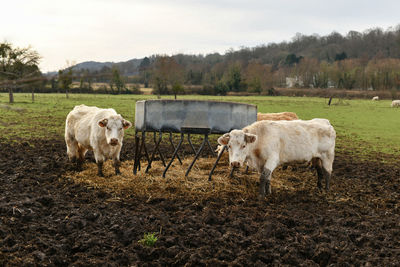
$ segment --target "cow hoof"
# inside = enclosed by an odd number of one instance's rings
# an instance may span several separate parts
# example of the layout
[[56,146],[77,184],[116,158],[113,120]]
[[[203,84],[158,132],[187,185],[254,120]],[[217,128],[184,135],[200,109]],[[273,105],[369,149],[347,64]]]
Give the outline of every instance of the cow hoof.
[[82,162],[77,162],[76,167],[76,171],[79,172],[83,171],[83,166]]
[[104,177],[104,174],[102,173],[98,173],[99,178],[100,177]]
[[317,183],[317,187],[319,191],[322,191],[323,190],[322,185],[322,183]]

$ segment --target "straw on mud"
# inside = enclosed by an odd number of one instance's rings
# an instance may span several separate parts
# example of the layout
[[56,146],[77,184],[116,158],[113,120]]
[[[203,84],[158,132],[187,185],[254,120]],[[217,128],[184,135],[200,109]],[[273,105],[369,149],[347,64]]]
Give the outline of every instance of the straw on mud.
[[[233,180],[227,177],[229,170],[224,172],[218,171],[214,174],[212,183],[208,181],[208,175],[213,163],[214,159],[199,159],[189,176],[185,178],[185,172],[192,159],[189,158],[184,160],[182,166],[176,162],[172,165],[167,173],[167,177],[163,179],[162,174],[164,168],[160,162],[153,162],[152,167],[147,174],[144,171],[146,166],[142,165],[142,169],[134,176],[132,172],[133,165],[133,161],[126,161],[122,163],[121,170],[121,175],[115,176],[111,161],[104,163],[104,168],[105,178],[97,177],[97,166],[93,163],[85,164],[83,172],[72,172],[67,175],[71,177],[78,183],[84,183],[90,186],[121,195],[129,195],[148,198],[168,198],[173,199],[182,197],[187,198],[199,199],[211,197],[227,198],[236,195],[243,197],[250,195],[254,195],[256,191],[256,180],[251,177],[247,177],[251,182],[247,184],[240,179]],[[218,168],[227,169],[224,165]]]
[[[241,199],[256,199],[258,192],[259,178],[259,174],[253,171],[248,174],[244,174],[244,168],[236,171],[234,178],[229,178],[229,169],[226,158],[222,160],[215,171],[211,182],[208,181],[208,175],[214,163],[215,158],[199,158],[187,178],[185,173],[189,165],[193,159],[189,157],[183,160],[183,166],[176,160],[171,166],[167,173],[166,178],[162,177],[164,166],[158,161],[154,161],[151,168],[147,174],[144,171],[147,165],[142,163],[142,168],[137,175],[133,175],[132,171],[133,167],[133,161],[128,161],[122,162],[121,169],[121,175],[114,175],[114,169],[111,161],[107,161],[104,165],[105,178],[97,176],[97,166],[93,163],[85,163],[83,172],[71,172],[66,175],[70,177],[76,182],[86,184],[91,187],[103,190],[117,196],[128,196],[139,197],[148,199],[161,198],[175,199],[180,198],[184,198],[196,200],[203,199],[216,198],[225,200],[234,198]],[[283,171],[275,170],[271,184],[275,192],[281,188],[294,190],[287,181],[287,177],[280,179]],[[296,185],[304,183],[301,179],[295,179]]]
[[[114,169],[110,160],[104,164],[104,172],[106,177],[97,177],[97,167],[95,163],[85,163],[83,172],[70,172],[65,175],[71,178],[76,182],[107,192],[113,196],[106,201],[120,201],[125,197],[135,197],[151,201],[155,199],[186,199],[195,201],[211,199],[219,199],[223,201],[234,200],[243,201],[256,199],[258,194],[259,174],[254,171],[244,175],[244,167],[235,173],[234,178],[229,178],[230,171],[227,159],[222,160],[215,171],[211,182],[208,181],[208,174],[216,158],[199,158],[188,177],[184,177],[186,170],[193,158],[189,157],[183,160],[183,166],[177,160],[171,165],[166,178],[161,178],[165,167],[158,161],[154,161],[148,174],[144,173],[147,164],[142,164],[142,168],[137,175],[132,175],[133,161],[126,161],[121,164],[121,175],[114,175]],[[289,197],[293,201],[323,201],[335,205],[343,205],[356,204],[363,208],[378,207],[385,208],[388,204],[387,196],[377,196],[374,192],[375,188],[369,185],[375,181],[357,180],[333,176],[331,183],[331,189],[328,193],[324,191],[320,192],[317,188],[317,180],[315,171],[309,169],[306,164],[290,166],[286,171],[279,168],[274,171],[271,180],[272,194],[267,200],[277,203],[285,203]],[[377,184],[381,187],[385,186]]]

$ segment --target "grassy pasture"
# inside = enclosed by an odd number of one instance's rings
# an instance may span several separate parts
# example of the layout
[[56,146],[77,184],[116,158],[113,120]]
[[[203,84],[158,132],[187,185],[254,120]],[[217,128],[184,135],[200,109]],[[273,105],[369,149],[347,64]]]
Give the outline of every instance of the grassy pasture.
[[[331,106],[327,106],[327,99],[321,98],[299,97],[240,96],[199,96],[179,96],[179,99],[187,99],[208,100],[229,101],[256,104],[259,112],[276,112],[289,111],[296,112],[301,119],[309,119],[317,117],[329,119],[337,131],[337,149],[345,149],[353,152],[367,158],[370,152],[380,152],[400,156],[400,131],[399,127],[400,117],[400,109],[390,107],[390,101],[386,100],[379,101],[363,100],[351,100],[333,99]],[[145,99],[156,99],[154,95],[117,95],[71,94],[68,100],[64,94],[35,94],[35,103],[31,103],[31,94],[15,94],[15,104],[8,105],[8,94],[0,93],[0,136],[14,142],[22,139],[43,138],[62,138],[64,133],[65,118],[68,112],[76,105],[83,104],[101,107],[111,107],[127,119],[134,123],[135,101]],[[127,136],[133,136],[134,130],[130,128],[127,132]],[[162,99],[172,99],[174,96],[163,96]]]

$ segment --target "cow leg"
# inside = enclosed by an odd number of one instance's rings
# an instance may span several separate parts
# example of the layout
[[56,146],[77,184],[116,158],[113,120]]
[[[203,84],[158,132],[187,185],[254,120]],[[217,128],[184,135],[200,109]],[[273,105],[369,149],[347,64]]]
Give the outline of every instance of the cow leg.
[[229,175],[229,178],[233,178],[234,176],[234,172],[236,169],[237,168],[233,167],[232,166],[231,171]]
[[322,190],[322,185],[323,175],[324,177],[323,171],[321,159],[317,158],[313,158],[312,161],[312,165],[316,168],[318,179],[317,185],[320,191]]
[[271,194],[271,184],[270,186],[271,177],[272,173],[279,163],[279,157],[275,155],[271,155],[265,164],[261,171],[260,181],[259,198],[260,199],[261,199],[265,197],[265,193]]
[[114,158],[113,163],[114,163],[115,173],[117,175],[121,174],[120,169],[120,164],[121,166],[120,161],[118,158]]
[[97,162],[98,170],[98,176],[103,177],[104,177],[104,174],[102,169],[103,167],[103,161],[99,161]]
[[81,171],[83,170],[83,161],[79,158],[77,158],[76,161],[76,171],[80,172]]
[[115,152],[112,157],[113,159],[113,163],[115,171],[116,176],[117,175],[121,174],[120,169],[120,164],[121,166],[120,160],[120,156],[121,146],[119,146],[117,150]]
[[84,162],[86,151],[87,153],[87,148],[86,150],[83,146],[79,145],[78,146],[78,153],[79,161],[80,159],[83,163]]
[[322,168],[323,174],[325,177],[325,187],[326,191],[329,191],[330,185],[330,180],[332,171],[333,159],[333,155],[329,155],[327,156],[322,158]]
[[318,180],[317,185],[319,190],[322,191],[322,186],[323,174],[322,167],[318,166],[316,167],[318,178]]
[[103,167],[103,162],[107,159],[97,150],[95,150],[94,153],[95,158],[98,168],[98,176],[103,177],[104,177],[103,170],[102,171]]
[[69,158],[69,159],[72,163],[76,162],[78,155],[78,143],[75,139],[75,138],[70,136],[66,136],[65,140],[66,142],[67,150],[67,154]]
[[87,149],[86,149],[80,145],[78,143],[78,153],[77,153],[78,155],[76,163],[77,165],[76,164],[77,168],[77,171],[82,171],[82,166],[84,162],[84,158],[87,151]]
[[331,174],[332,173],[328,172],[324,167],[323,170],[325,178],[325,187],[326,191],[329,191],[330,186],[330,182]]
[[266,180],[265,191],[269,196],[272,192],[271,187],[270,181],[271,183],[271,174],[272,174],[270,170],[267,169],[267,171],[265,175],[266,176]]
[[267,190],[268,195],[269,194],[271,194],[271,187],[270,183],[271,177],[271,171],[268,169],[264,168],[261,174],[260,179],[259,195],[259,199],[263,199],[265,196]]

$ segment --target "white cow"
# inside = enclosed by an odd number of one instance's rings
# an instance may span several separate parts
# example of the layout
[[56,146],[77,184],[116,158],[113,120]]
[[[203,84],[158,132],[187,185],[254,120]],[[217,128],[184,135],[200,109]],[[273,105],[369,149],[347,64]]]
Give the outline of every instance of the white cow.
[[71,161],[77,161],[77,168],[80,170],[87,150],[93,150],[96,162],[98,166],[98,176],[104,176],[102,169],[103,162],[109,158],[113,159],[116,174],[120,173],[119,167],[120,165],[120,153],[122,145],[124,133],[124,129],[127,129],[132,126],[131,122],[123,119],[121,115],[116,113],[115,109],[103,109],[95,107],[91,107],[84,105],[76,106],[67,116],[65,130],[65,139],[67,147],[67,152],[68,156]]
[[329,190],[329,182],[332,170],[334,155],[336,132],[327,119],[314,119],[307,121],[302,120],[282,121],[259,121],[240,130],[233,130],[229,133],[225,134],[218,139],[219,144],[228,146],[230,165],[235,168],[239,167],[245,164],[261,172],[260,181],[259,197],[264,198],[266,191],[271,194],[271,189],[270,185],[271,175],[275,168],[281,164],[296,161],[312,161],[312,164],[316,167],[318,176],[318,187],[322,190],[322,180],[325,175],[325,184],[326,190]]
[[391,107],[400,107],[400,100],[393,100],[391,104]]
[[374,96],[372,99],[372,101],[378,101],[379,100],[379,96]]
[[[295,120],[299,119],[296,113],[292,112],[288,112],[272,113],[262,113],[258,112],[257,115],[257,121],[268,120],[274,121],[285,120]],[[221,154],[223,150],[223,146],[219,145],[218,145],[215,151],[218,154],[216,155],[220,155]]]

